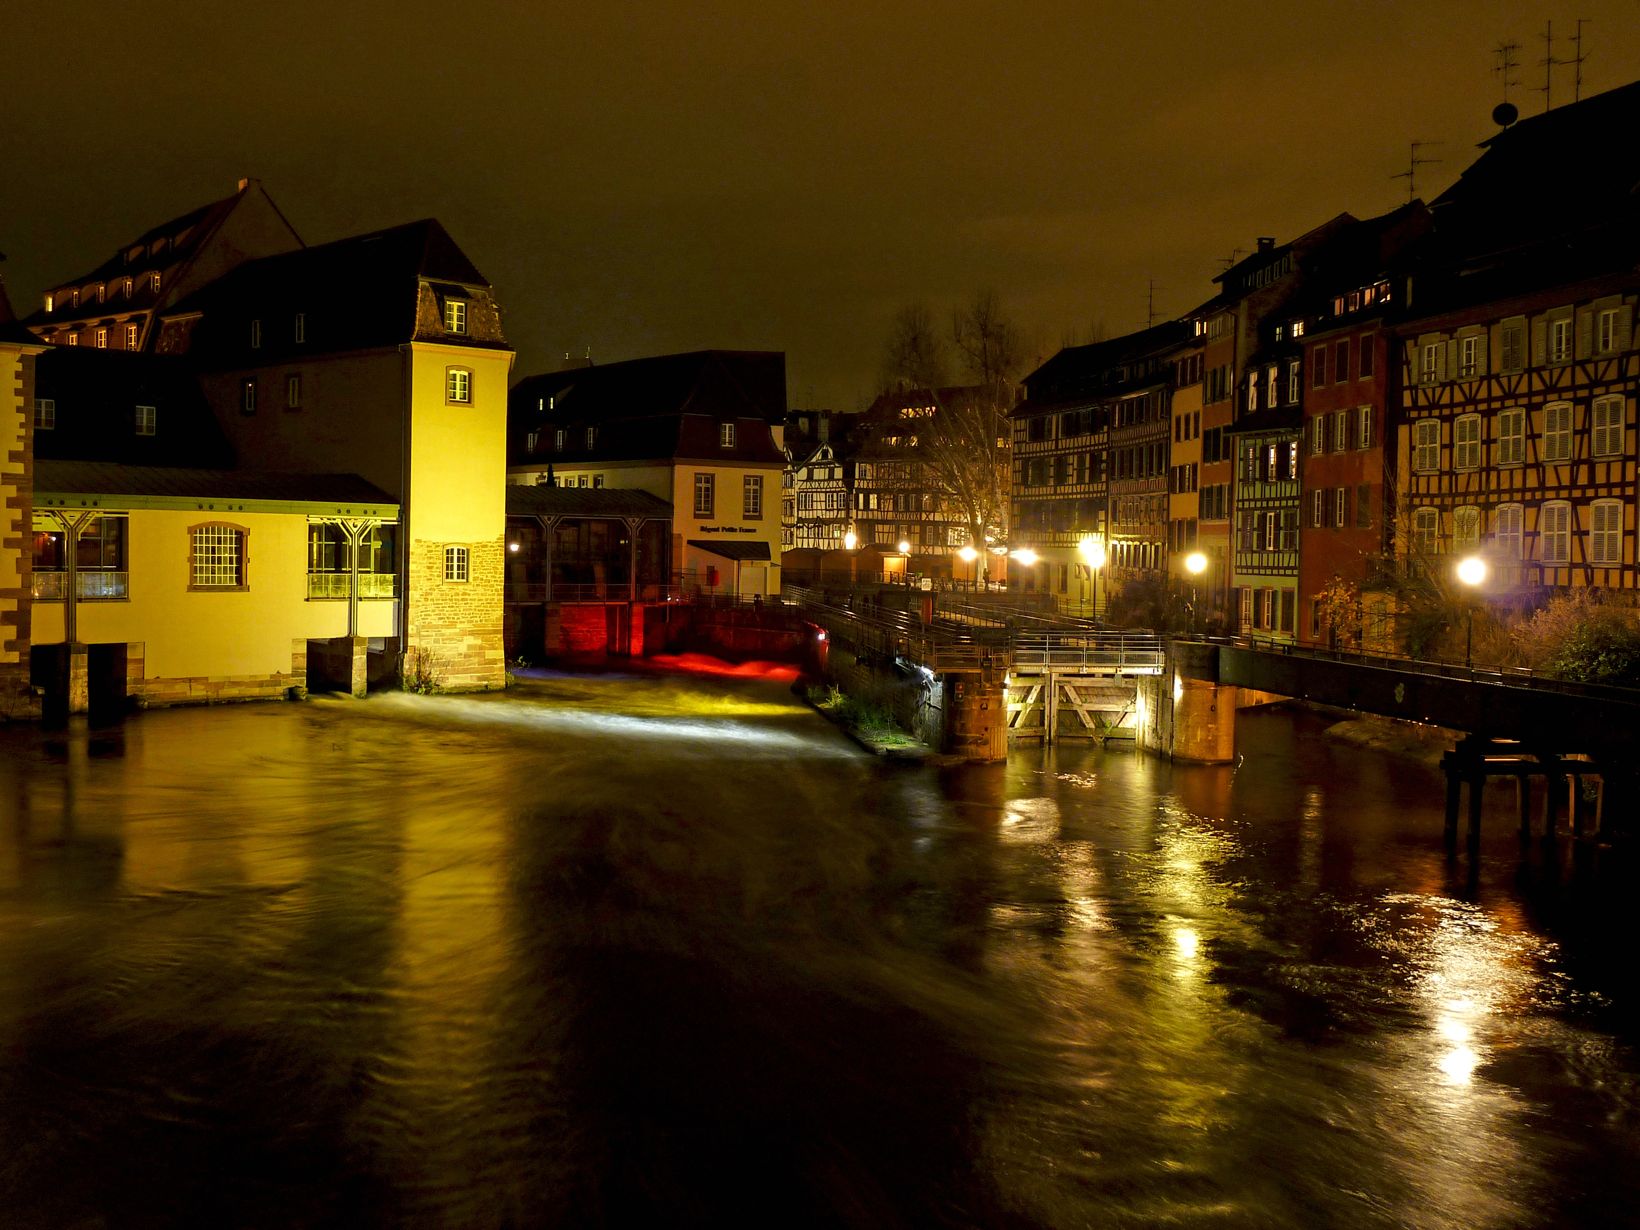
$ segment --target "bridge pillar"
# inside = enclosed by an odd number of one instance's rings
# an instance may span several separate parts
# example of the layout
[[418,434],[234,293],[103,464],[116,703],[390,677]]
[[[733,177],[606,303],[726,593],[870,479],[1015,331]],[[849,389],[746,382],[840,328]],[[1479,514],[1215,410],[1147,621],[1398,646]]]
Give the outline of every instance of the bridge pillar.
[[952,672],[943,677],[943,706],[946,716],[944,750],[961,755],[970,762],[986,763],[1005,760],[1007,756],[1007,701],[1003,669],[987,667],[977,672]]
[[1175,642],[1168,648],[1161,675],[1138,678],[1138,747],[1173,760],[1205,764],[1229,763],[1235,759],[1235,718],[1238,688],[1218,683],[1216,646]]

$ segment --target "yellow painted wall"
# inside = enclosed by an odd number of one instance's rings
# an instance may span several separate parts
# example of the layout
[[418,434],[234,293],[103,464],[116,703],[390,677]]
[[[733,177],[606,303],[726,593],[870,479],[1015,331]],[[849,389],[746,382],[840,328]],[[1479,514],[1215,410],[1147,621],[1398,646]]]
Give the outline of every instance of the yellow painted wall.
[[[689,540],[746,543],[761,541],[768,546],[770,560],[766,568],[762,594],[773,595],[780,592],[781,525],[780,510],[782,468],[778,466],[748,466],[710,465],[683,462],[673,467],[672,485],[674,559],[683,570],[703,570],[710,565],[719,568],[724,589],[733,585],[734,568],[719,558],[687,546]],[[701,472],[714,475],[714,513],[708,517],[696,516],[694,509],[694,477]],[[747,474],[763,477],[761,517],[748,520],[743,509],[743,479]],[[742,592],[752,592],[742,583]]]
[[[504,531],[505,433],[511,353],[417,343],[411,345],[411,478],[409,535],[414,539],[460,542],[499,539]],[[450,366],[466,367],[472,371],[472,401],[464,406],[445,403],[446,368]]]
[[[308,520],[300,514],[137,510],[129,514],[128,558],[128,601],[82,601],[77,604],[78,639],[85,643],[144,643],[146,679],[248,677],[290,672],[293,639],[343,637],[347,632],[347,602],[306,599]],[[189,591],[190,527],[215,520],[248,530],[247,591]],[[360,636],[393,636],[397,601],[367,600],[360,603]],[[34,605],[34,642],[40,645],[63,641],[63,603],[39,602]],[[40,510],[36,510],[36,525],[54,529]]]

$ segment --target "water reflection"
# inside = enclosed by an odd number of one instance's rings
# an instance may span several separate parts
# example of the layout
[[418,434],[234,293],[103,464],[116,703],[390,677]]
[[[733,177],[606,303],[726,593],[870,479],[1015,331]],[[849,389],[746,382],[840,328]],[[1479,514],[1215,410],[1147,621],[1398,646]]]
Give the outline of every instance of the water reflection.
[[11,1225],[430,1225],[491,1226],[770,1222],[799,1225],[1539,1225],[1616,1222],[1640,1193],[1632,997],[1610,968],[1594,885],[1562,940],[1545,919],[1567,906],[1518,880],[1510,825],[1492,824],[1475,890],[1451,883],[1440,842],[1440,782],[1422,770],[1327,744],[1301,718],[1244,716],[1241,765],[1190,769],[1089,749],[1020,750],[1005,767],[888,768],[856,751],[772,679],[647,676],[531,679],[515,694],[149,713],[113,733],[0,731],[0,1113],[0,1180]]

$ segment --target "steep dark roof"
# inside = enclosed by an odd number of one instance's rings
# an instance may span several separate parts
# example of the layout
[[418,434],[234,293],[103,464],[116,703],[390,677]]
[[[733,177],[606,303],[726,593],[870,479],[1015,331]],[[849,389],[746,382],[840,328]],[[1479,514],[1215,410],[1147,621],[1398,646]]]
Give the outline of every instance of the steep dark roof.
[[[36,358],[36,397],[55,402],[55,428],[35,431],[35,456],[42,460],[76,460],[158,466],[228,467],[234,464],[234,453],[189,369],[178,359],[91,348],[51,346]],[[141,437],[135,433],[135,406],[148,404],[156,408],[156,434]]]
[[[94,269],[76,278],[62,279],[54,285],[59,288],[73,287],[96,281],[107,281],[170,267],[186,259],[197,250],[239,201],[241,193],[236,193],[196,208],[149,229],[132,240],[118,246],[110,257]],[[127,264],[124,253],[139,244],[145,247],[159,239],[174,236],[185,229],[189,231],[181,243],[167,246],[164,252],[155,256],[145,255],[136,262]]]
[[[415,336],[421,279],[478,288],[488,284],[436,219],[424,220],[247,262],[162,313],[167,322],[198,314],[186,348],[202,365],[276,362],[287,355],[387,347],[411,341]],[[246,326],[251,318],[264,321],[261,347],[251,351]],[[482,348],[505,348],[505,344],[470,337],[444,339],[453,344]],[[291,325],[297,311],[305,316],[305,341],[296,345]]]
[[564,487],[541,485],[508,484],[506,488],[506,513],[511,516],[631,517],[670,518],[672,510],[671,503],[644,491],[627,489]]
[[124,465],[99,462],[38,460],[34,472],[34,491],[51,495],[98,495],[201,500],[322,504],[328,506],[349,505],[396,508],[395,502],[383,491],[353,474],[307,474]]
[[17,322],[5,286],[3,278],[0,278],[0,342],[20,343],[27,345],[39,345],[39,339]]
[[1023,409],[1039,401],[1059,401],[1067,398],[1116,396],[1128,390],[1172,379],[1166,368],[1124,374],[1124,369],[1157,358],[1193,339],[1193,328],[1184,321],[1168,321],[1140,331],[1104,341],[1062,349],[1024,379],[1029,397],[1019,408]]
[[[777,352],[701,351],[542,374],[519,381],[509,396],[509,464],[545,465],[550,461],[579,464],[613,460],[686,459],[732,463],[783,463],[770,429],[783,423],[786,411],[784,353]],[[733,447],[719,445],[719,427],[726,422],[738,425]],[[566,430],[566,451],[553,451],[554,431]],[[585,448],[585,429],[596,428],[594,447]],[[540,431],[537,449],[528,449],[528,435]]]

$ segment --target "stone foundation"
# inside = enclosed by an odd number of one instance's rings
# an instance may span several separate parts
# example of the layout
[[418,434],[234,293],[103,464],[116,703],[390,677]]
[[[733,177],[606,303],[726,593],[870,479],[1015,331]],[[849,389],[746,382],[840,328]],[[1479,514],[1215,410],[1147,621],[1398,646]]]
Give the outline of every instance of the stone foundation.
[[[409,545],[406,605],[408,632],[404,669],[407,679],[420,675],[440,691],[496,690],[505,686],[505,652],[503,630],[503,579],[505,560],[505,539],[500,536],[489,542],[451,543],[418,540]],[[468,548],[468,581],[444,581],[445,548],[454,545]]]

